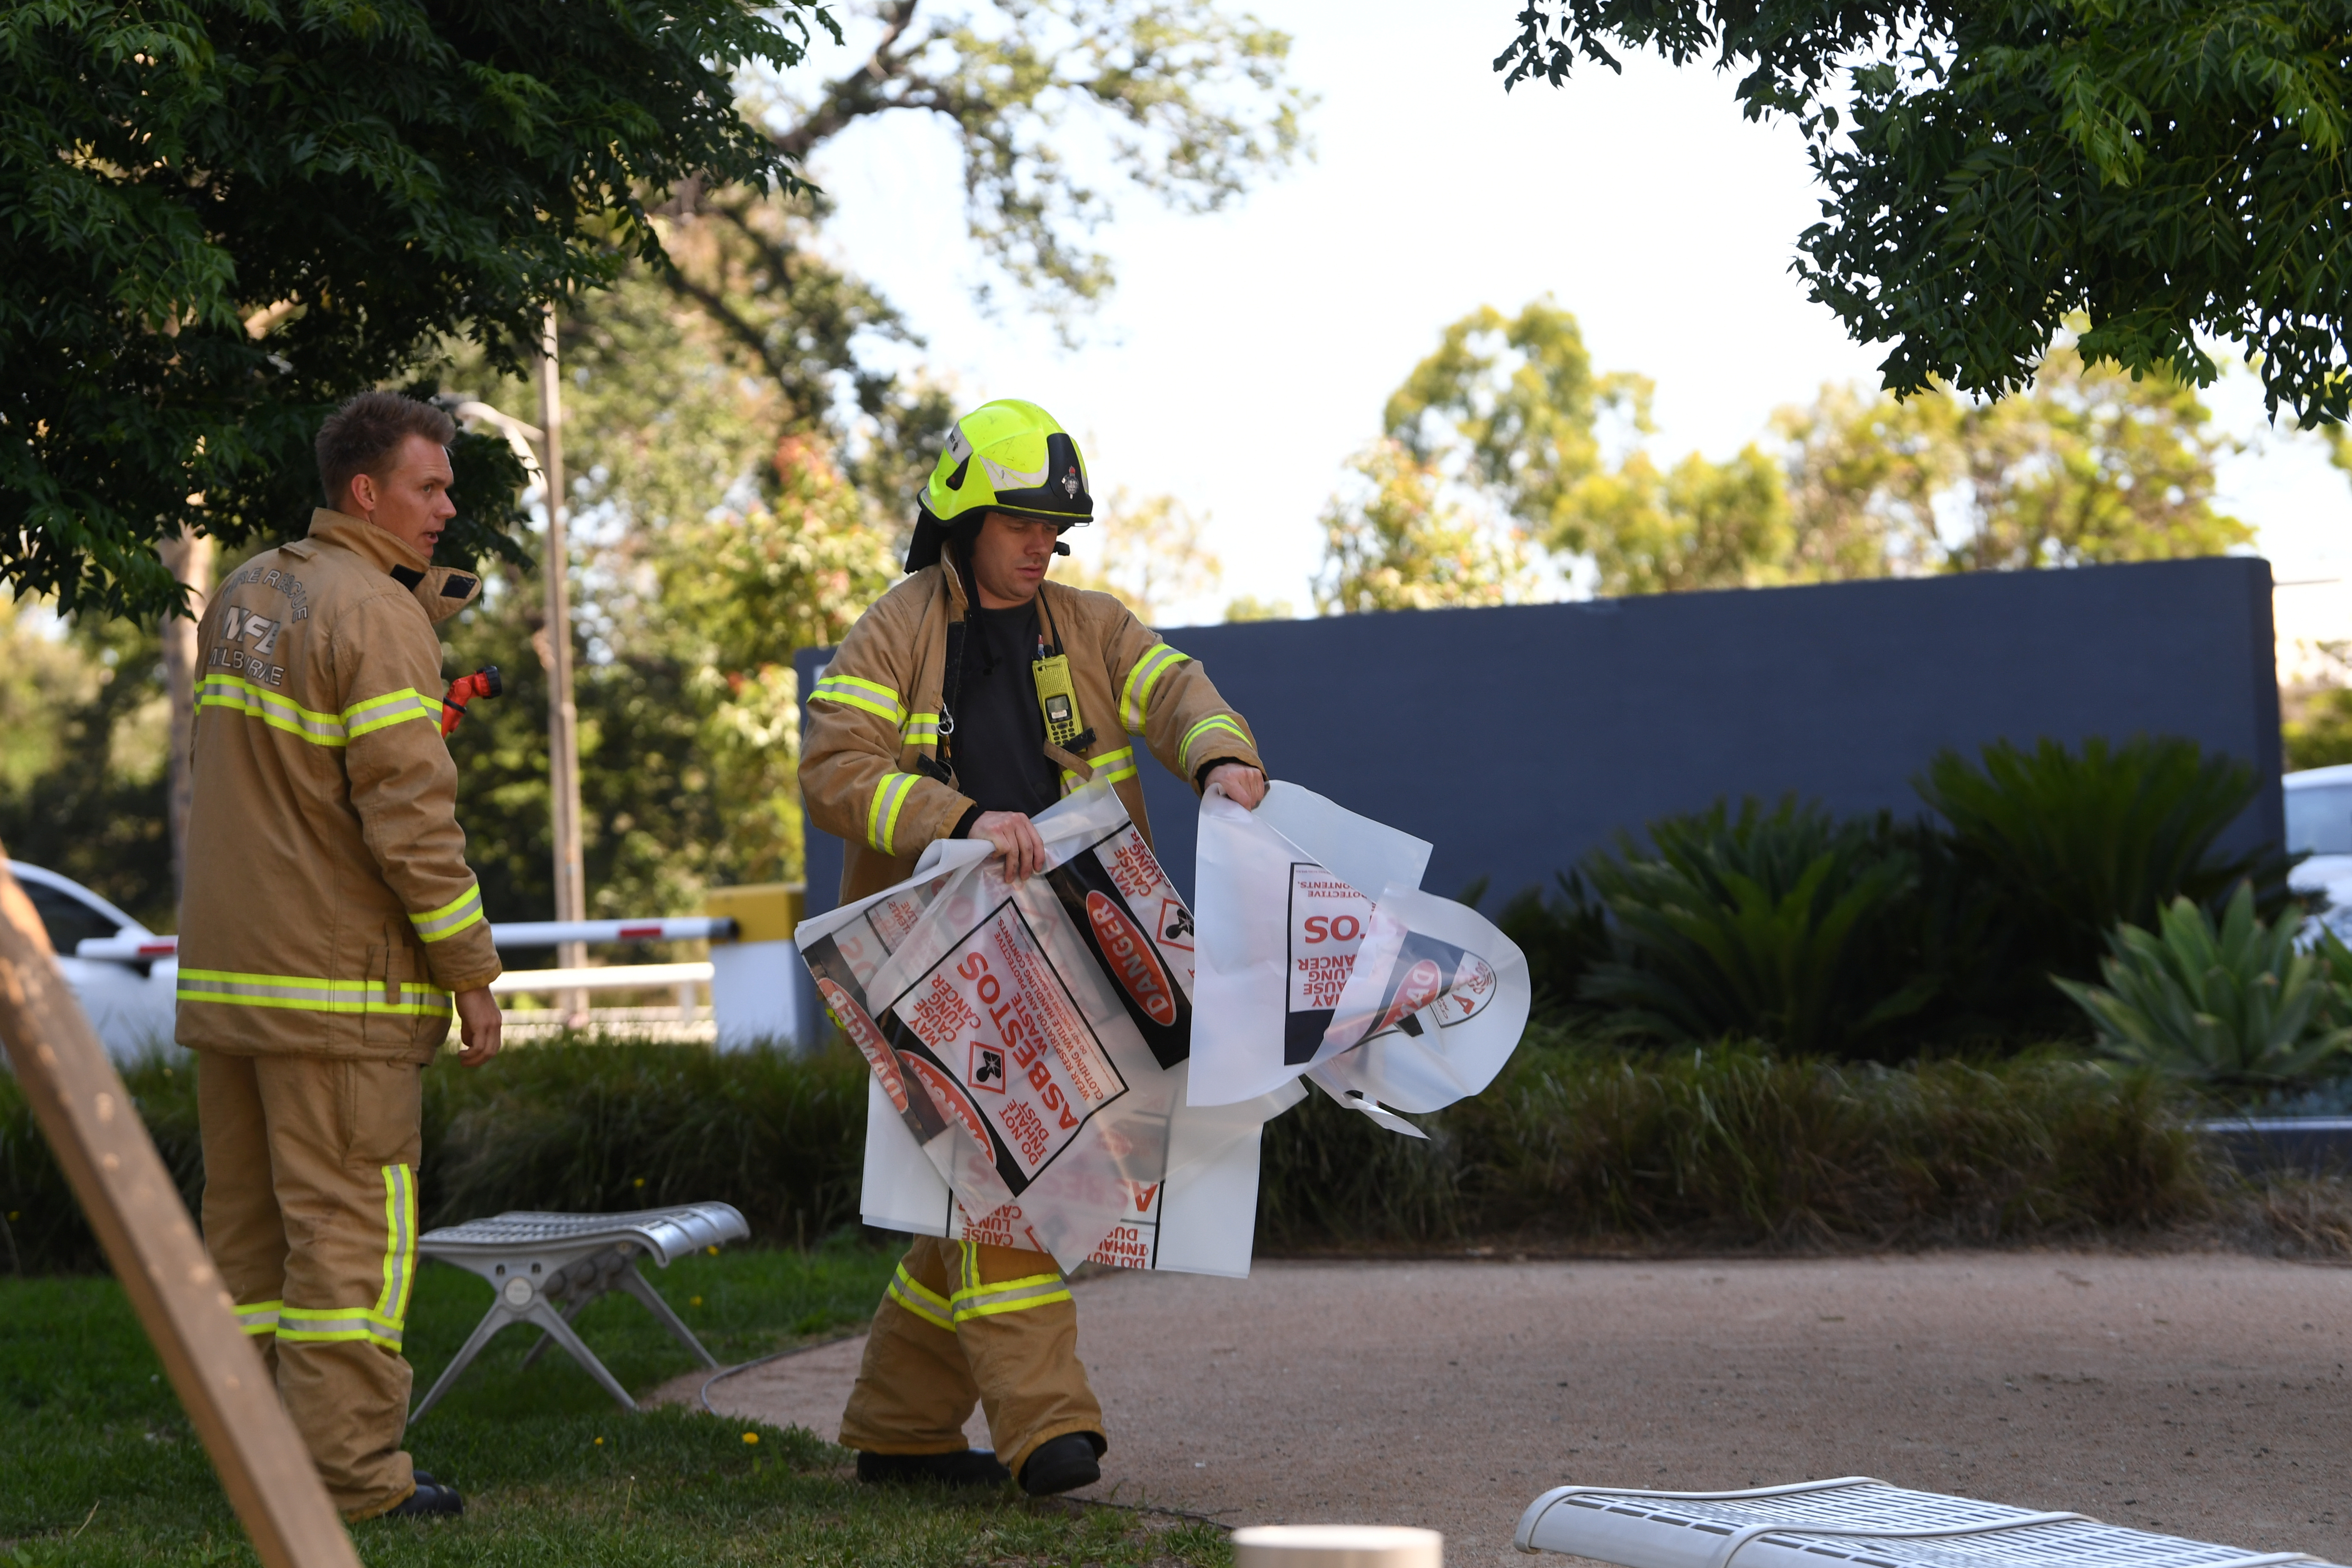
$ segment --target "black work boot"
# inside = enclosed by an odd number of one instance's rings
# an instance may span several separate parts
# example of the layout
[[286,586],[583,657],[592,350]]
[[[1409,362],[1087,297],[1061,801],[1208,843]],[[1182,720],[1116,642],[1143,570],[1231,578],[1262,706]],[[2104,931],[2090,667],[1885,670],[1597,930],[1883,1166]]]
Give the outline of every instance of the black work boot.
[[1011,1479],[1011,1473],[989,1449],[969,1449],[956,1452],[913,1455],[892,1455],[857,1451],[856,1474],[859,1482],[873,1484],[929,1482],[956,1487],[997,1487]]
[[383,1517],[393,1518],[436,1518],[455,1517],[462,1514],[464,1506],[459,1493],[454,1487],[434,1481],[429,1475],[420,1472],[415,1475],[416,1488],[410,1496],[388,1510]]
[[1031,1497],[1052,1496],[1095,1483],[1102,1478],[1097,1460],[1108,1445],[1101,1435],[1090,1432],[1076,1432],[1052,1438],[1034,1450],[1023,1468],[1020,1478],[1023,1490]]

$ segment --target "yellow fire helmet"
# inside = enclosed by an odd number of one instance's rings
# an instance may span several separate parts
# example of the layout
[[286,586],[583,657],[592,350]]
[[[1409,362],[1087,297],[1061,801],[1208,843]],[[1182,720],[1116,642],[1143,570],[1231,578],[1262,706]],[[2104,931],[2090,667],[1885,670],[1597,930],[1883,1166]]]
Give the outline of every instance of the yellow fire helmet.
[[944,541],[967,519],[974,521],[990,510],[1052,521],[1062,531],[1091,521],[1093,510],[1083,458],[1073,438],[1041,406],[1024,401],[1000,398],[959,417],[948,433],[944,448],[919,501],[917,526],[904,568],[910,573],[938,562]]

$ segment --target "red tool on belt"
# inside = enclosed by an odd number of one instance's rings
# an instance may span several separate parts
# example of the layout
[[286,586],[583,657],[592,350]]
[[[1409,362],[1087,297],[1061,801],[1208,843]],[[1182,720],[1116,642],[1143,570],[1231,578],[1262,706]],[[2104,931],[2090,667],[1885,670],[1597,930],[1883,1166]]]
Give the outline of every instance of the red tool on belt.
[[476,697],[497,697],[502,694],[502,680],[497,666],[486,666],[470,675],[459,678],[450,684],[443,700],[444,711],[441,718],[441,733],[446,738],[455,731],[464,718],[467,703]]

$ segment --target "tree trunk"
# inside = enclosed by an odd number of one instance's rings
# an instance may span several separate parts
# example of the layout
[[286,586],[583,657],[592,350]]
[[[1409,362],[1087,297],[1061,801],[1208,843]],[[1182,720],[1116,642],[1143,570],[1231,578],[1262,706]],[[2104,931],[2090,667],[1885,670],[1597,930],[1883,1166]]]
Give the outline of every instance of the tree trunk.
[[175,901],[184,890],[185,839],[193,793],[191,743],[200,654],[199,625],[211,590],[215,546],[211,537],[189,532],[160,541],[157,551],[177,581],[187,586],[188,617],[167,617],[161,629],[163,666],[170,701],[168,812]]

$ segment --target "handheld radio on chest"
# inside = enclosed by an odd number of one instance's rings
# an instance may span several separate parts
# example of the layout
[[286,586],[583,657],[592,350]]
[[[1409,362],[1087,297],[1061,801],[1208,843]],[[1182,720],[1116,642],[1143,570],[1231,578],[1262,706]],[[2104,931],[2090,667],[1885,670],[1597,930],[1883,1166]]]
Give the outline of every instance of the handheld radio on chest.
[[1031,666],[1033,680],[1044,719],[1047,743],[1081,755],[1093,741],[1092,732],[1085,727],[1071,676],[1067,656],[1061,649],[1057,632],[1041,591],[1038,602],[1047,627],[1052,629],[1054,639],[1049,651],[1044,634],[1040,636],[1037,655]]

